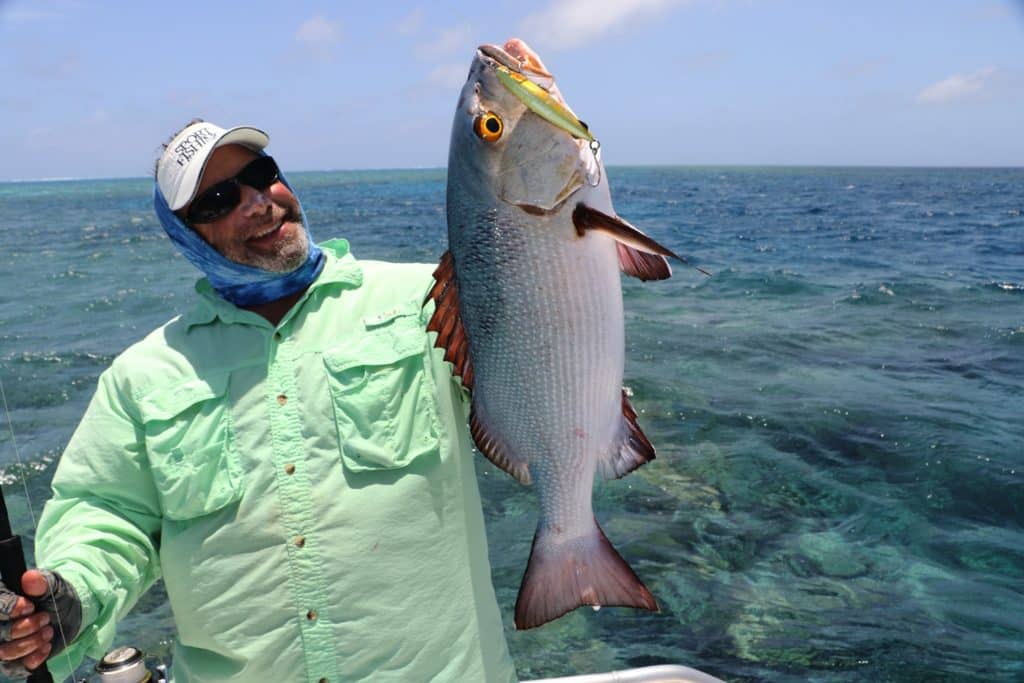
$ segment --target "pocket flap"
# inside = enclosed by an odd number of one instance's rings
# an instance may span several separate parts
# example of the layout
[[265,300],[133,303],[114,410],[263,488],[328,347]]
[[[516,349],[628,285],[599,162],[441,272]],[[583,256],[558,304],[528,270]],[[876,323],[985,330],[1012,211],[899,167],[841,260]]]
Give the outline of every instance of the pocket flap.
[[418,306],[408,304],[363,318],[364,332],[343,346],[325,350],[323,355],[329,389],[332,395],[342,461],[348,471],[361,472],[392,470],[406,467],[423,456],[439,453],[439,436],[432,378],[425,364],[429,347],[427,333]]
[[176,449],[165,457],[153,455],[152,459],[154,479],[160,493],[161,505],[165,518],[180,521],[191,519],[217,511],[241,499],[243,491],[242,477],[237,464],[230,433],[225,432],[222,438],[193,450]]
[[362,321],[365,328],[370,329],[391,323],[397,318],[412,316],[421,316],[422,306],[413,302],[407,302],[384,311],[368,315],[363,317]]
[[181,413],[191,406],[202,401],[223,396],[227,389],[229,375],[225,372],[202,378],[193,378],[170,386],[157,388],[142,398],[137,403],[143,423],[170,419]]
[[362,319],[367,332],[351,343],[341,347],[325,350],[323,354],[325,365],[330,372],[339,373],[356,366],[371,366],[390,365],[410,356],[424,353],[427,341],[425,326],[422,321],[418,310],[393,309],[375,316],[370,316]]

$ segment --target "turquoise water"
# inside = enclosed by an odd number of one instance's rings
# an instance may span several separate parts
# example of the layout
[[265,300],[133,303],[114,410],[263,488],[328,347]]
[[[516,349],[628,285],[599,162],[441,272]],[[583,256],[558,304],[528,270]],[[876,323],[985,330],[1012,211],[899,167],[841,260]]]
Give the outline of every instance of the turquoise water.
[[[659,458],[621,481],[598,484],[594,508],[606,532],[660,600],[659,615],[620,609],[580,610],[539,630],[512,632],[512,609],[536,520],[534,493],[478,460],[496,586],[521,678],[532,678],[670,662],[692,665],[731,681],[909,681],[1024,680],[1024,170],[613,168],[608,170],[618,213],[714,274],[709,279],[681,265],[665,283],[624,280],[627,328],[626,383]],[[17,531],[32,529],[29,508],[40,511],[59,454],[91,395],[97,376],[119,351],[188,305],[195,271],[174,251],[154,220],[146,180],[0,183],[0,368],[21,464],[6,428],[0,436],[2,479]],[[359,257],[434,262],[445,248],[443,170],[291,174],[317,237],[347,236]],[[120,640],[163,652],[173,626],[158,586],[121,626]]]

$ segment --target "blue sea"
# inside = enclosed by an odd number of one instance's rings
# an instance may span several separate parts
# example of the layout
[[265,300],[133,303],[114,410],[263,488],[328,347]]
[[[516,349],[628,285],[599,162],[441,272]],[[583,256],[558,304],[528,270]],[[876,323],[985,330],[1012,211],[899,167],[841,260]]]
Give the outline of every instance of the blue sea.
[[[512,609],[537,517],[534,493],[478,458],[495,584],[514,657],[523,680],[672,662],[698,668],[728,681],[1024,681],[1024,169],[961,169],[612,167],[608,172],[618,213],[713,275],[677,263],[668,282],[624,281],[627,334],[626,382],[658,459],[621,480],[597,484],[595,511],[607,534],[659,599],[661,613],[584,608],[542,628],[521,633],[512,630]],[[121,350],[190,304],[196,273],[165,238],[151,211],[151,181],[131,179],[0,183],[0,372],[8,408],[0,444],[3,485],[16,530],[30,538],[58,458],[94,389],[97,376]],[[358,257],[435,262],[445,249],[444,170],[291,173],[317,239],[346,236]],[[120,626],[119,641],[166,654],[173,625],[158,585]]]

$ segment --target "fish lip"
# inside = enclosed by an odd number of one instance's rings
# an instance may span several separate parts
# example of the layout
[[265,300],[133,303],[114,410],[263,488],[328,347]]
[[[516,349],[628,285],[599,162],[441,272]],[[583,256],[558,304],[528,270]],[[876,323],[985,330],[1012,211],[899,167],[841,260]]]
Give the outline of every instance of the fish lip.
[[[548,72],[529,63],[524,62],[510,53],[502,47],[492,44],[483,44],[478,47],[478,57],[488,58],[492,61],[516,73],[524,75],[537,82],[538,78],[549,81],[554,81],[554,76]],[[546,86],[538,82],[547,91],[550,87],[550,83]]]
[[517,73],[523,73],[522,63],[499,46],[491,44],[483,44],[477,48],[479,56],[485,57]]

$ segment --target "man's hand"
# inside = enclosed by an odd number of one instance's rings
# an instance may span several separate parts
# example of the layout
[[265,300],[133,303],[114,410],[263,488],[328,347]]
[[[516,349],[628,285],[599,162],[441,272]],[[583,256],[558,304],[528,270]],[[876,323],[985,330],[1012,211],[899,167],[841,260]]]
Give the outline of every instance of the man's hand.
[[50,654],[61,652],[77,634],[81,626],[81,603],[73,587],[55,572],[32,569],[22,574],[22,589],[27,597],[17,595],[0,583],[0,671],[11,678],[26,678],[30,670],[40,667]]

